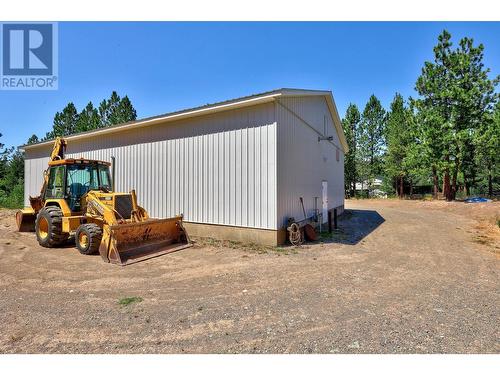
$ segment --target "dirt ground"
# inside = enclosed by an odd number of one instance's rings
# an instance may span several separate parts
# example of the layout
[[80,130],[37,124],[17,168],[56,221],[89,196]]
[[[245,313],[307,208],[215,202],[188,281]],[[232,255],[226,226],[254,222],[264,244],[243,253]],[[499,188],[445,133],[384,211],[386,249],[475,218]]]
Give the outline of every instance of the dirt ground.
[[[75,248],[45,249],[38,246],[33,233],[16,233],[12,211],[0,210],[0,353],[381,353],[500,353],[500,230],[496,224],[500,211],[500,203],[478,204],[385,200],[346,201],[349,211],[332,237],[323,236],[325,242],[294,248],[267,249],[204,241],[189,249],[125,267],[104,264],[99,256],[82,256]],[[124,297],[139,297],[126,302]]]

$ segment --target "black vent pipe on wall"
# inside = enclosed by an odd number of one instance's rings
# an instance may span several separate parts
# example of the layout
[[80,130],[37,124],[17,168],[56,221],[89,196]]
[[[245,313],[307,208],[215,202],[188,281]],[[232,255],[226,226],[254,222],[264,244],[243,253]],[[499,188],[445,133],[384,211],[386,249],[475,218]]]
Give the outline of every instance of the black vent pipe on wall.
[[115,180],[116,172],[115,174],[116,168],[116,161],[114,156],[111,157],[112,171],[112,189],[114,193],[115,191]]

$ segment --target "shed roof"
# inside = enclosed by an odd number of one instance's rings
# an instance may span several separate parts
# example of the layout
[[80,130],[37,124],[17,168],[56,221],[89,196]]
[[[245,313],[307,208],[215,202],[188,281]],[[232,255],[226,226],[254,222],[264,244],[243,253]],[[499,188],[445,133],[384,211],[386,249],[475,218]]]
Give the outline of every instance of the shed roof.
[[[282,88],[274,90],[215,103],[163,114],[111,126],[104,128],[88,131],[66,136],[65,139],[70,141],[124,131],[133,128],[158,124],[213,113],[271,102],[280,97],[315,96],[321,96],[325,97],[337,131],[341,145],[346,153],[348,152],[348,145],[342,127],[333,96],[331,91],[323,90],[314,90],[300,89]],[[20,146],[19,149],[24,150],[28,150],[52,144],[54,140],[50,140],[33,144]]]

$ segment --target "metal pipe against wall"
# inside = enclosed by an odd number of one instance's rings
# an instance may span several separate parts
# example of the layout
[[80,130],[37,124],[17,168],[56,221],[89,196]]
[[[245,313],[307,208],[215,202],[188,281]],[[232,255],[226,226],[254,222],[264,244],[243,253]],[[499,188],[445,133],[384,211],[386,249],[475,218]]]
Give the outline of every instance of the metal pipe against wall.
[[112,169],[112,189],[114,193],[115,191],[115,178],[116,172],[115,174],[116,168],[116,161],[114,156],[111,157]]

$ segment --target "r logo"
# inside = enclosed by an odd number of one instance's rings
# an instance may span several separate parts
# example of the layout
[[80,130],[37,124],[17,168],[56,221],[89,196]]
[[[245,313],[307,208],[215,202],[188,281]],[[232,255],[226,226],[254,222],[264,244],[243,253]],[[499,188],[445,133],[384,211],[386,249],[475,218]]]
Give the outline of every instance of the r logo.
[[53,53],[52,24],[3,24],[3,43],[4,48],[3,59],[3,75],[52,75],[53,67]]
[[0,89],[57,89],[57,75],[58,71],[57,56],[57,23],[0,23],[2,54],[0,61],[1,65],[0,75],[1,81]]

